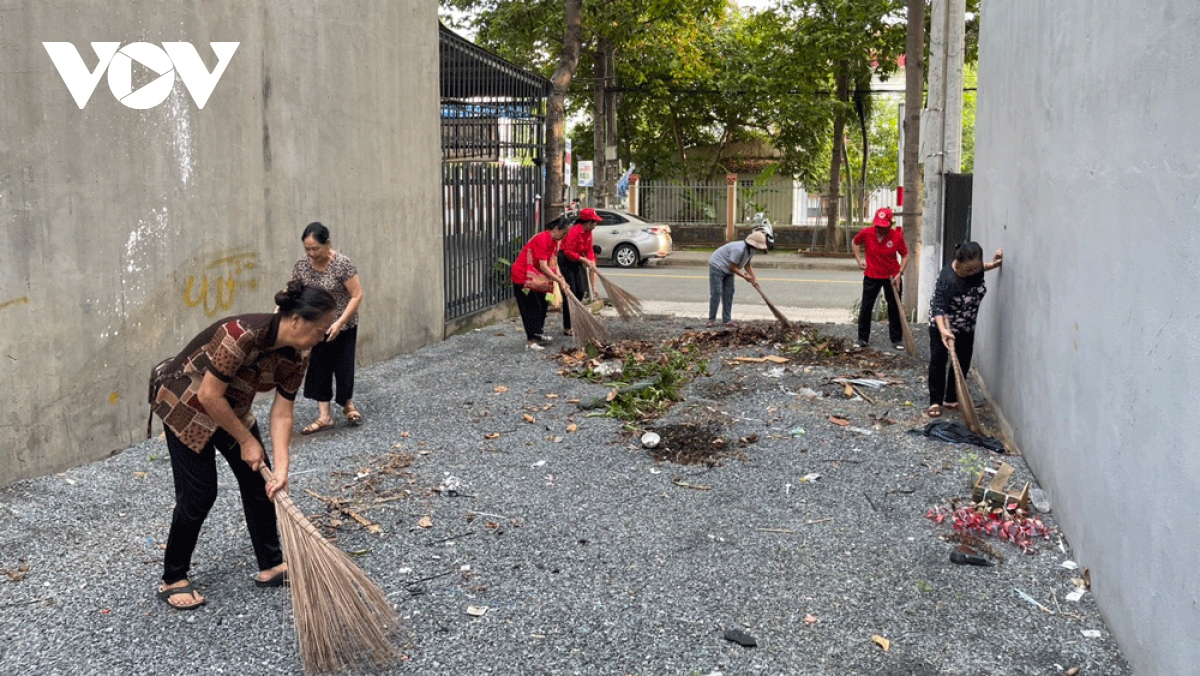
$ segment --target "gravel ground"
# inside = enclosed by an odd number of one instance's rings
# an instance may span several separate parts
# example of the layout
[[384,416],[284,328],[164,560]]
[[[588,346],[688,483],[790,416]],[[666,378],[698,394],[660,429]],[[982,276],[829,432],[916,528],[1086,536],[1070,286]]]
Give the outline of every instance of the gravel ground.
[[[602,397],[608,387],[565,376],[554,352],[526,353],[518,322],[509,320],[360,371],[356,399],[367,423],[296,440],[291,481],[293,498],[390,594],[411,634],[393,674],[1057,674],[1077,665],[1084,674],[1131,674],[1089,593],[1076,603],[1064,600],[1079,572],[1061,568],[1071,550],[1057,533],[1029,557],[1007,543],[993,543],[1006,560],[993,568],[951,565],[950,527],[925,519],[927,509],[969,493],[966,467],[994,461],[987,451],[905,434],[922,423],[923,363],[897,354],[868,354],[874,369],[904,383],[866,392],[876,403],[847,399],[829,378],[857,373],[845,366],[729,364],[728,357],[778,354],[773,345],[722,350],[664,418],[638,426],[712,424],[730,441],[758,436],[714,466],[656,462],[619,420],[589,416],[569,400]],[[0,569],[29,568],[19,582],[0,577],[0,671],[6,674],[300,674],[287,591],[253,587],[253,558],[231,474],[221,461],[222,490],[194,557],[192,580],[210,601],[196,612],[173,612],[154,598],[173,497],[165,443],[155,438],[98,463],[0,489]],[[627,326],[608,320],[617,338],[665,339],[696,325],[683,320],[654,318]],[[375,534],[308,492],[343,503],[382,531]],[[723,639],[724,630],[737,628],[756,638],[750,649]],[[1033,479],[1020,457],[1007,457],[1019,482]],[[298,427],[315,415],[315,404],[298,404]],[[788,394],[808,387],[827,396],[811,401]],[[852,327],[826,324],[822,332],[849,338]],[[436,489],[452,477],[462,482],[455,496]],[[850,428],[829,423],[831,413],[849,417]],[[1045,611],[1020,598],[1017,588],[1044,605]],[[876,428],[870,414],[898,421]],[[886,652],[871,639],[876,634],[892,642]],[[466,613],[468,607],[487,608],[481,618]]]

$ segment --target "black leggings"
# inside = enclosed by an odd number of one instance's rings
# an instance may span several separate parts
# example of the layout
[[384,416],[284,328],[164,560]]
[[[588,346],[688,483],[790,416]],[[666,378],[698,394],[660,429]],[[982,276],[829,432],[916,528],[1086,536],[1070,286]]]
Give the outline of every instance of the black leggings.
[[[929,328],[931,357],[928,374],[928,385],[931,405],[957,402],[956,378],[952,366],[948,368],[949,352],[942,341],[940,332],[935,324]],[[955,351],[965,378],[970,368],[973,352],[974,332],[967,333],[955,333]]]
[[903,330],[901,324],[901,312],[890,279],[874,279],[864,275],[863,282],[863,290],[858,321],[858,341],[867,342],[870,338],[871,318],[880,289],[883,289],[888,310],[889,336],[893,344],[900,344],[903,340]]
[[[357,330],[357,326],[340,331],[335,341],[317,343],[313,348],[305,379],[304,397],[320,402],[328,402],[334,399],[340,406],[344,406],[353,398]],[[337,393],[334,397],[333,383],[336,378]]]
[[527,340],[534,341],[538,339],[543,332],[549,305],[543,293],[532,291],[526,292],[522,285],[514,283],[515,296],[521,316]]
[[[218,495],[217,469],[215,461],[215,450],[219,450],[226,459],[239,485],[247,526],[260,571],[272,568],[283,563],[274,507],[265,490],[265,480],[241,459],[240,445],[224,430],[219,429],[199,454],[184,444],[166,427],[165,432],[173,472],[176,501],[165,553],[163,583],[171,584],[187,578],[193,553],[203,524]],[[261,442],[257,423],[249,431]]]
[[[586,268],[582,263],[570,260],[565,254],[559,251],[558,262],[561,273],[567,282],[569,287],[576,298],[582,301],[587,294],[588,286],[586,276]],[[563,324],[564,330],[570,330],[572,325],[569,304],[565,298],[562,306]]]

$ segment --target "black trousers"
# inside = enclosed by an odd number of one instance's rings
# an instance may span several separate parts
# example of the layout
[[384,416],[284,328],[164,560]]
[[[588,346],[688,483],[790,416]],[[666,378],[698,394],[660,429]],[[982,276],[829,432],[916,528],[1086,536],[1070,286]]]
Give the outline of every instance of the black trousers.
[[858,340],[866,343],[869,339],[871,324],[871,316],[881,288],[883,289],[888,310],[889,338],[894,345],[903,342],[903,331],[901,323],[901,312],[898,300],[895,295],[890,279],[876,279],[864,276],[862,297],[858,322]]
[[[580,262],[570,260],[564,253],[558,252],[558,259],[559,269],[576,298],[582,301],[589,289],[586,274],[587,268]],[[562,307],[563,323],[564,330],[571,330],[571,321],[569,303],[564,300]]]
[[549,306],[544,294],[532,291],[526,292],[522,285],[514,283],[515,295],[526,335],[527,340],[533,341],[540,337],[543,331]]
[[[319,343],[313,347],[305,379],[304,396],[309,399],[324,402],[335,400],[342,407],[353,398],[357,326],[342,330],[334,341]],[[333,384],[336,379],[337,391],[335,398]]]
[[[163,583],[170,584],[187,578],[192,557],[202,525],[215,501],[218,491],[215,451],[219,450],[226,459],[239,485],[247,526],[260,571],[271,568],[284,562],[278,533],[274,505],[265,492],[265,480],[240,458],[240,445],[225,431],[219,429],[199,454],[185,445],[166,427],[165,432],[173,471],[176,502],[164,557]],[[251,427],[252,435],[261,442],[258,425]]]
[[[931,357],[928,374],[930,405],[957,402],[956,377],[952,367],[948,368],[949,352],[942,341],[940,333],[935,325],[929,328]],[[955,351],[964,375],[969,371],[973,354],[974,332],[967,333],[955,333]]]

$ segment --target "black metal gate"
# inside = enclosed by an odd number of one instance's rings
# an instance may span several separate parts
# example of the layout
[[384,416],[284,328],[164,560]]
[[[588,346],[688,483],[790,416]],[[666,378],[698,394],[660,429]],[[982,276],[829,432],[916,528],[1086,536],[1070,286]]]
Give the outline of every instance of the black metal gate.
[[953,258],[955,246],[970,240],[971,234],[971,221],[973,174],[945,174],[943,241],[943,266]]
[[539,203],[544,181],[545,110],[550,84],[546,79],[523,70],[478,47],[442,26],[440,30],[445,321],[459,319],[492,307],[514,297],[508,267],[526,241],[538,231]]

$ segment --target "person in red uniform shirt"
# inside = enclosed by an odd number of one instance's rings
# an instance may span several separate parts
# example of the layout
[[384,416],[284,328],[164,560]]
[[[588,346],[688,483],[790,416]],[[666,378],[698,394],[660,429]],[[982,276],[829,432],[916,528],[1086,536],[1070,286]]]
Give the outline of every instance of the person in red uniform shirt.
[[[559,269],[576,298],[582,300],[589,288],[584,273],[585,266],[590,274],[591,288],[595,289],[595,276],[596,266],[592,232],[601,219],[592,208],[584,208],[578,214],[560,246],[558,257]],[[562,308],[564,335],[572,335],[570,311],[568,303],[564,303]]]
[[902,275],[908,263],[908,252],[902,232],[894,226],[894,215],[890,208],[885,207],[877,210],[873,220],[873,226],[862,230],[852,240],[852,250],[859,265],[864,271],[863,290],[858,321],[858,345],[865,348],[869,341],[872,312],[881,287],[884,292],[888,310],[889,336],[895,349],[903,349],[903,335],[901,310],[891,282],[892,278]]
[[565,292],[569,285],[552,263],[555,259],[560,241],[566,236],[570,222],[560,216],[547,223],[547,229],[533,236],[526,244],[513,262],[510,275],[527,339],[526,349],[537,351],[544,350],[542,344],[550,341],[543,333],[549,303],[546,292],[538,292],[525,288],[531,269],[539,271],[552,280]]

